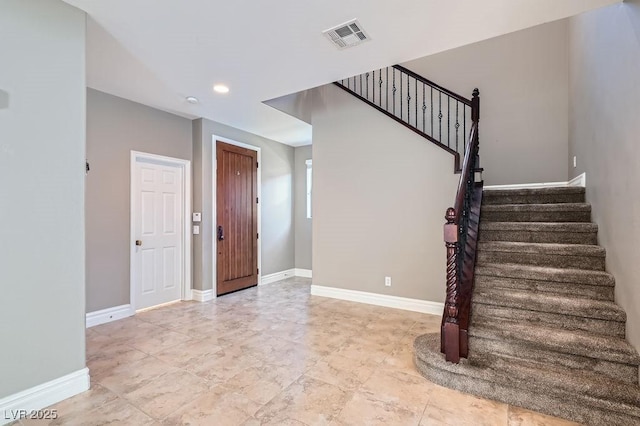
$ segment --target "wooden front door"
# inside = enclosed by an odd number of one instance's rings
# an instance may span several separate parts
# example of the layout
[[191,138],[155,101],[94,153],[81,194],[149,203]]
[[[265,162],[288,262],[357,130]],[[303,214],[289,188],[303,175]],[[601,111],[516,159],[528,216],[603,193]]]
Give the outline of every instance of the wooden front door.
[[257,252],[258,247],[257,218],[257,152],[252,150],[224,143],[218,141],[216,150],[217,168],[217,228],[216,232],[217,246],[217,296],[227,293],[257,285],[258,279]]

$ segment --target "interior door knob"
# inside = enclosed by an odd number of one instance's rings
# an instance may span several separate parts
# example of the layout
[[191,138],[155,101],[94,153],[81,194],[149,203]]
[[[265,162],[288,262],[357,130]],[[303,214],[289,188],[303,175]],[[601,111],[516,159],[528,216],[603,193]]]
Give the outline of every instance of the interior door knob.
[[142,241],[140,240],[136,240],[135,243],[136,246],[142,246]]

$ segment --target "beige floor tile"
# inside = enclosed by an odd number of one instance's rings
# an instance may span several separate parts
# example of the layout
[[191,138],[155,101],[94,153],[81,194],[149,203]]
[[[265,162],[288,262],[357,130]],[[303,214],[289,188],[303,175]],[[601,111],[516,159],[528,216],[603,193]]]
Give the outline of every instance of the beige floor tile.
[[120,395],[126,395],[144,386],[149,383],[154,379],[175,369],[168,364],[152,356],[147,357],[128,364],[124,364],[120,365],[113,370],[110,375],[99,380],[100,384],[114,392]]
[[513,406],[509,406],[508,411],[508,425],[511,426],[578,426],[580,424],[538,413],[518,407]]
[[183,406],[199,396],[209,390],[209,385],[205,380],[181,370],[176,370],[160,376],[152,380],[147,384],[128,394],[126,398],[129,402],[154,419],[163,419]]
[[[432,384],[419,375],[413,364],[413,340],[420,334],[439,330],[441,317],[309,295],[310,280],[295,278],[227,295],[206,303],[181,302],[146,311],[129,318],[90,328],[86,332],[87,358],[92,384],[90,391],[54,405],[60,416],[54,424],[112,424],[135,425],[143,424],[238,425],[254,426],[263,424],[296,425],[334,424],[339,425],[415,425],[420,420],[422,424],[522,426],[540,425],[567,426],[571,423],[517,408],[458,393]],[[465,410],[454,409],[462,404]]]
[[299,422],[308,425],[325,425],[338,415],[352,395],[351,392],[343,390],[336,386],[305,376],[303,376],[259,410],[254,417],[264,425],[299,424]]
[[264,405],[289,386],[301,376],[304,372],[302,369],[264,364],[260,366],[251,367],[241,372],[227,381],[225,385],[237,393],[245,396],[260,405]]
[[392,425],[403,426],[418,425],[422,416],[422,412],[413,412],[401,407],[396,404],[380,401],[363,394],[357,392],[336,418],[330,425],[341,426],[359,426]]
[[438,386],[433,384],[433,389],[431,393],[429,401],[420,424],[423,425],[447,425],[470,426],[505,426],[507,423],[507,417],[508,405],[497,402],[488,400]]
[[360,390],[361,392],[371,398],[397,405],[409,411],[416,412],[422,412],[426,406],[430,399],[430,395],[433,389],[433,385],[424,378],[397,370],[378,369],[362,386]]
[[371,377],[378,365],[374,362],[363,360],[354,360],[345,357],[339,354],[331,354],[317,362],[314,366],[307,370],[306,375],[326,382],[348,390],[356,390],[367,380]]
[[136,337],[136,338],[129,340],[129,343],[132,347],[148,354],[154,354],[164,349],[188,342],[191,338],[187,335],[164,329],[161,331],[157,332]]
[[87,359],[87,367],[89,368],[92,381],[100,381],[113,373],[120,367],[125,367],[134,362],[142,359],[148,357],[148,354],[144,353],[125,344],[118,344],[103,350],[103,351],[93,355]]
[[192,339],[184,343],[176,345],[172,347],[164,349],[156,353],[154,356],[163,361],[175,367],[184,368],[197,364],[200,359],[208,357],[212,354],[221,350],[223,346],[219,339],[215,338]]
[[148,425],[152,423],[153,419],[145,414],[122,398],[118,398],[108,403],[101,405],[94,409],[85,411],[80,411],[63,415],[48,424],[52,425],[87,426],[101,426],[109,424],[118,425]]
[[260,406],[245,396],[241,395],[226,387],[220,386],[209,391],[201,395],[192,402],[176,412],[162,422],[166,425],[175,425],[204,426],[219,425],[223,426],[228,425],[239,425],[252,418]]
[[201,357],[194,363],[187,366],[187,370],[209,381],[214,385],[225,383],[231,378],[248,368],[262,364],[260,359],[249,352],[244,350],[239,346],[232,346],[224,348],[205,357]]

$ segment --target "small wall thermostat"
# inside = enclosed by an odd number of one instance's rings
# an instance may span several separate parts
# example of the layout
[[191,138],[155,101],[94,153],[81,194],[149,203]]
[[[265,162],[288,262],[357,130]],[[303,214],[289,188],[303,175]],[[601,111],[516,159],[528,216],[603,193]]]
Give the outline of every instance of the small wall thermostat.
[[192,215],[192,221],[195,222],[201,222],[201,213],[199,212],[194,212]]

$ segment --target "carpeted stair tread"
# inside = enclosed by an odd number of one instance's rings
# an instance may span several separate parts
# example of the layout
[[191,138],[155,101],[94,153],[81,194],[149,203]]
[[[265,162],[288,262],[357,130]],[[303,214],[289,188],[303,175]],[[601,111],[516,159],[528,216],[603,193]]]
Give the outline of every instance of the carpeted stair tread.
[[493,355],[488,355],[478,360],[462,360],[460,364],[447,363],[439,350],[439,336],[436,332],[420,336],[414,341],[415,363],[419,370],[433,381],[442,385],[507,403],[590,424],[626,425],[640,423],[640,387],[615,380],[597,373],[572,369],[554,365],[542,364],[538,362]]
[[605,270],[605,251],[602,247],[595,245],[571,244],[543,243],[480,241],[477,247],[477,264],[494,263],[498,262],[532,264],[532,265],[596,270]]
[[573,283],[597,286],[615,287],[615,282],[614,277],[609,273],[602,271],[585,270],[572,268],[559,268],[521,264],[509,264],[487,263],[476,267],[476,275],[490,276],[523,279],[546,281],[562,283]]
[[483,191],[483,205],[510,203],[508,204],[531,203],[569,203],[584,202],[585,194],[585,188],[581,187],[558,187],[556,188],[536,188],[514,189],[488,189]]
[[558,295],[543,294],[525,291],[512,290],[507,292],[497,289],[476,289],[473,295],[473,303],[501,306],[517,309],[561,314],[612,321],[626,322],[626,313],[622,308],[612,302]]
[[625,340],[621,338],[589,333],[585,331],[575,330],[567,330],[554,327],[547,327],[539,325],[520,324],[503,320],[497,323],[491,324],[480,322],[474,322],[469,329],[469,335],[478,338],[497,340],[512,340],[544,350],[599,359],[636,366],[640,366],[640,357],[635,349]]
[[483,221],[480,226],[480,232],[483,241],[502,241],[523,242],[546,243],[597,244],[597,225],[587,222],[513,222]]
[[489,221],[512,222],[590,222],[591,208],[590,204],[584,203],[549,203],[547,204],[509,204],[483,205],[481,211],[481,223]]

